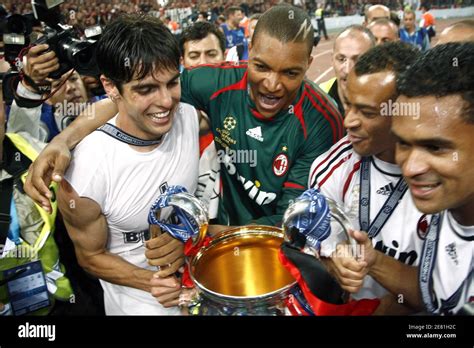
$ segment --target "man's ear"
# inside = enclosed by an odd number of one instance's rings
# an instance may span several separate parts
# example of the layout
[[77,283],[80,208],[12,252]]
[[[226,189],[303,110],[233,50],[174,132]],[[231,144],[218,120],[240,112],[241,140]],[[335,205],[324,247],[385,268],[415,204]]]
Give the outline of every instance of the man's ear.
[[100,80],[106,93],[112,101],[114,101],[119,98],[120,94],[115,84],[108,78],[101,74],[100,79]]
[[310,54],[308,61],[308,70],[311,65],[314,57]]

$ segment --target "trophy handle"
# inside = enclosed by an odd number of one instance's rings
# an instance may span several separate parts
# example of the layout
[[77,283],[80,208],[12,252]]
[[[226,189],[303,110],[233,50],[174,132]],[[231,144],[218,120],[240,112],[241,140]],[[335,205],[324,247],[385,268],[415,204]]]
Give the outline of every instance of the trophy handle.
[[[298,200],[292,204],[288,207],[284,214],[282,223],[282,227],[286,241],[291,241],[291,237],[292,229],[291,224],[297,216],[301,215],[306,213],[308,208],[308,200]],[[345,214],[335,201],[329,198],[325,197],[330,209],[331,220],[332,219],[338,222],[342,227],[344,235],[348,243],[353,246],[357,246],[357,242],[348,234],[349,229],[353,230],[353,226]]]

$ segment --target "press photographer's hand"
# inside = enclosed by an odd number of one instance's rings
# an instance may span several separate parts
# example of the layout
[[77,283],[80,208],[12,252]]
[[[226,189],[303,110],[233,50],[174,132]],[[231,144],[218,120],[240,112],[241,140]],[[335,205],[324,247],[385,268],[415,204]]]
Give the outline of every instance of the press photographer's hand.
[[35,83],[40,84],[45,82],[49,74],[59,69],[59,61],[54,51],[46,52],[49,47],[47,44],[39,44],[41,45],[34,46],[30,48],[26,57],[26,63],[24,67],[24,73],[30,77]]

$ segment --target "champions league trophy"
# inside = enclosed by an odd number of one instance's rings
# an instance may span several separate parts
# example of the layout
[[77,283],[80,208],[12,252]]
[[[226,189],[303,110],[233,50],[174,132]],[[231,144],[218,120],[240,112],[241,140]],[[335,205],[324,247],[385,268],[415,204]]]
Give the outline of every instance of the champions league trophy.
[[[285,213],[282,229],[270,226],[250,225],[230,229],[211,238],[206,235],[208,223],[207,210],[198,199],[179,186],[173,186],[158,198],[151,208],[149,216],[150,230],[155,225],[185,243],[186,268],[182,278],[182,282],[186,299],[180,298],[190,314],[199,315],[283,315],[288,314],[287,306],[290,296],[298,299],[301,294],[295,279],[279,260],[280,245],[286,240],[292,240],[297,234],[306,236],[305,251],[319,257],[322,242],[335,247],[335,243],[347,241],[350,225],[347,219],[332,201],[326,201],[316,190],[309,190],[292,204]],[[159,219],[160,210],[172,208],[179,223],[171,224]]]

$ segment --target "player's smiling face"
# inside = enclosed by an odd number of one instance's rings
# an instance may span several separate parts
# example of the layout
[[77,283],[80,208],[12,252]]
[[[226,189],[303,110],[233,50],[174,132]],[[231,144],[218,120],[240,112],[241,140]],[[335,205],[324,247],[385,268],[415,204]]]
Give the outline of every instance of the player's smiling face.
[[385,71],[357,76],[353,69],[349,74],[345,99],[347,107],[344,123],[347,130],[348,137],[352,144],[355,151],[362,156],[367,156],[374,155],[387,162],[394,162],[395,138],[390,134],[391,119],[391,115],[381,115],[382,106],[387,103],[390,98],[395,99],[396,89],[396,79],[394,73],[390,71]]
[[308,49],[306,43],[290,42],[284,43],[270,36],[264,32],[260,32],[252,43],[249,54],[248,75],[248,79],[250,87],[250,97],[255,104],[257,110],[263,117],[268,118],[272,117],[282,110],[287,108],[294,100],[303,81],[306,72],[311,64],[312,58],[308,53]]
[[181,94],[179,70],[155,70],[154,74],[150,74],[141,80],[133,80],[129,83],[123,84],[121,96],[118,103],[119,113],[128,115],[128,117],[121,118],[120,127],[127,127],[124,130],[139,138],[151,140],[159,138],[170,130],[173,122],[173,117],[180,100]]
[[465,102],[460,95],[453,95],[439,98],[432,96],[408,98],[401,95],[396,102],[411,103],[419,105],[419,117],[394,117],[392,121],[392,130],[399,139],[396,148],[396,159],[409,185],[412,196],[417,207],[421,211],[429,214],[449,209],[460,223],[466,219],[472,219],[474,207],[474,187],[473,183],[474,173],[474,124],[466,122],[461,116],[466,114],[463,108]]

